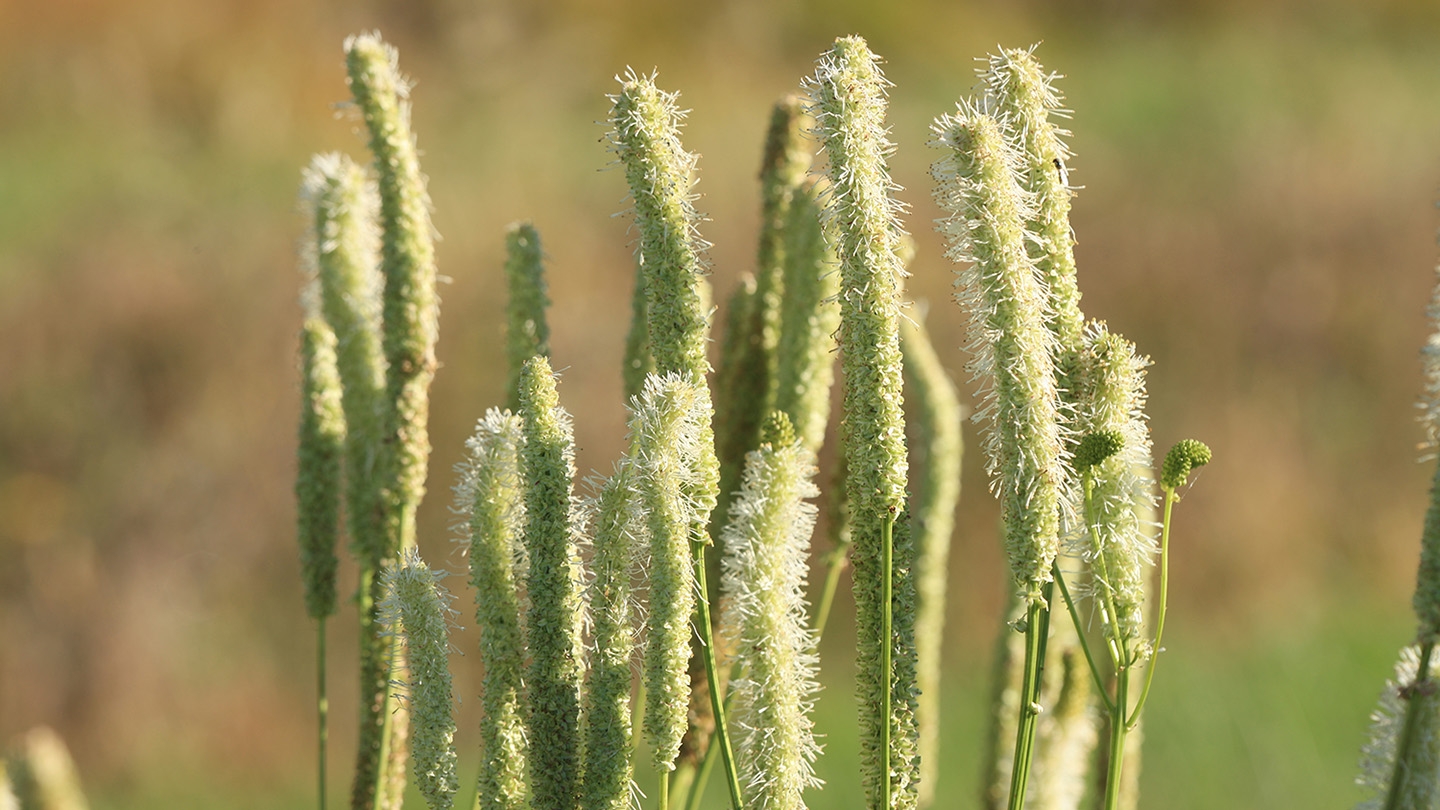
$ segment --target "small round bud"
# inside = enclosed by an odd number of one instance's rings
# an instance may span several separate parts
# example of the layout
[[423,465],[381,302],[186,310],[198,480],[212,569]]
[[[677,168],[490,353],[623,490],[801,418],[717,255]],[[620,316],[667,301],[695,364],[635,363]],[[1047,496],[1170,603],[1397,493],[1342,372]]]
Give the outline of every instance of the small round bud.
[[1210,448],[1202,442],[1192,439],[1185,439],[1175,444],[1167,454],[1162,467],[1162,485],[1169,489],[1176,489],[1185,483],[1190,473],[1194,468],[1203,466],[1211,460],[1212,454]]
[[1074,465],[1077,471],[1083,472],[1119,452],[1124,446],[1124,438],[1120,430],[1105,430],[1084,435],[1074,453]]
[[767,444],[776,449],[782,449],[794,444],[797,440],[793,426],[787,414],[781,411],[772,411],[761,425],[759,438],[762,445]]

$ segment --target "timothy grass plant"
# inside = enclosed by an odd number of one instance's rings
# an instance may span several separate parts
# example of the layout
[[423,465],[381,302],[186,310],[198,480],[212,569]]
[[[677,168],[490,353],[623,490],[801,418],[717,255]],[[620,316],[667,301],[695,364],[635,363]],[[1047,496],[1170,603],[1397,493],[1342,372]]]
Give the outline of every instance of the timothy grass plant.
[[[712,318],[705,243],[693,202],[699,158],[683,146],[679,95],[630,70],[611,99],[608,141],[625,178],[637,240],[633,316],[621,373],[630,413],[628,450],[607,476],[576,483],[571,420],[551,361],[541,234],[529,223],[507,231],[508,402],[481,415],[454,484],[458,542],[468,558],[484,667],[479,751],[456,751],[449,655],[450,599],[418,551],[415,510],[426,490],[428,391],[439,319],[429,201],[409,120],[409,87],[388,44],[369,33],[345,42],[349,81],[374,160],[369,168],[341,156],[318,156],[306,172],[303,197],[309,217],[299,481],[301,560],[322,663],[325,619],[335,612],[335,545],[343,512],[359,569],[361,731],[350,803],[355,810],[399,807],[407,763],[432,809],[462,804],[456,764],[473,756],[480,772],[471,805],[482,810],[696,808],[716,767],[733,810],[799,810],[815,788],[817,643],[849,554],[857,616],[856,689],[864,804],[875,810],[908,810],[932,803],[945,582],[962,454],[959,398],[902,292],[913,253],[887,166],[890,155],[882,61],[858,35],[837,39],[799,90],[774,105],[761,170],[762,225],[754,275],[734,292],[715,375],[705,359]],[[998,678],[1015,684],[992,755],[1007,764],[985,788],[1012,809],[1078,807],[1086,784],[1100,784],[1105,810],[1118,807],[1128,739],[1149,693],[1163,625],[1171,506],[1190,471],[1210,458],[1198,441],[1179,444],[1161,470],[1164,513],[1158,544],[1148,518],[1154,502],[1141,358],[1133,345],[1081,314],[1073,253],[1058,91],[1028,49],[993,56],[980,76],[984,95],[937,119],[935,181],[951,258],[961,263],[958,299],[968,314],[986,465],[1002,508],[1021,646]],[[844,514],[813,613],[807,582],[817,510],[816,456],[833,421],[843,464],[828,499]],[[325,673],[320,668],[320,807],[325,807]],[[653,793],[635,785],[636,762],[647,756],[657,778]],[[1095,757],[1094,707],[1109,717],[1107,746]],[[837,356],[844,387],[838,414],[829,412]],[[1161,573],[1158,606],[1147,588],[1157,554]]]

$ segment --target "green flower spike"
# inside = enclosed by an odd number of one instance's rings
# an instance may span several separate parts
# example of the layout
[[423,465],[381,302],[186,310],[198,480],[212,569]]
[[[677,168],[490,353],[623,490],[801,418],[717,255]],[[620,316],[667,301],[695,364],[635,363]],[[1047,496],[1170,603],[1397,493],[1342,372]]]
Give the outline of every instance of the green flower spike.
[[313,294],[306,294],[307,313],[302,330],[301,360],[302,366],[302,404],[298,449],[298,473],[296,487],[299,520],[298,533],[307,611],[311,617],[322,621],[335,612],[337,559],[335,549],[338,538],[345,423],[341,405],[340,380],[336,365],[334,334],[317,312]]
[[798,442],[786,415],[774,411],[762,427],[760,448],[747,455],[743,486],[730,511],[731,519],[726,528],[723,588],[728,603],[720,628],[740,671],[731,684],[732,712],[745,806],[775,810],[803,810],[803,790],[819,784],[812,771],[818,750],[810,716],[818,686],[816,640],[808,625],[805,594],[810,540],[817,508],[807,500],[818,496],[812,453]]
[[[384,541],[377,560],[388,560],[415,543],[415,515],[425,490],[426,469],[430,448],[428,434],[428,389],[436,368],[434,348],[438,329],[438,305],[429,200],[409,120],[408,83],[399,73],[396,52],[374,33],[350,37],[345,44],[347,74],[354,101],[368,131],[380,202],[383,349],[386,365],[386,392],[380,407],[381,427],[376,457],[383,503]],[[405,669],[398,649],[382,650],[372,628],[362,628],[367,634],[362,642],[362,717],[353,800],[354,807],[397,810],[403,799],[408,721],[403,708],[389,696],[391,678]],[[362,568],[362,586],[377,600],[374,570]]]
[[1000,497],[1006,528],[1006,545],[1016,583],[1028,600],[1038,599],[1058,550],[1059,486],[1064,477],[1058,392],[1053,371],[1054,336],[1046,327],[1045,291],[1025,246],[1024,224],[1031,212],[1030,200],[1015,183],[1016,161],[995,120],[963,102],[957,112],[936,120],[934,145],[946,153],[931,169],[937,183],[936,200],[948,216],[938,225],[950,244],[951,259],[972,264],[959,274],[957,298],[971,316],[972,370],[981,383],[982,406],[973,417],[983,428],[987,470]]
[[984,431],[983,444],[993,488],[1000,497],[1007,553],[1019,597],[1025,605],[1024,631],[1026,643],[1008,807],[1013,810],[1023,807],[1033,755],[1044,667],[1043,645],[1048,636],[1048,594],[1058,550],[1066,474],[1059,394],[1054,371],[1055,337],[1046,327],[1046,293],[1027,250],[1024,224],[1031,215],[1030,198],[1016,185],[1017,159],[995,120],[963,101],[956,113],[936,119],[934,145],[945,153],[933,166],[936,201],[948,215],[938,223],[949,244],[949,257],[972,265],[959,274],[957,299],[970,315],[971,370],[981,382],[981,407],[974,416]]
[[1018,174],[1021,189],[1033,198],[1034,206],[1028,225],[1034,237],[1029,249],[1049,296],[1050,318],[1046,321],[1061,346],[1073,350],[1079,347],[1083,323],[1073,250],[1075,240],[1068,220],[1074,191],[1070,188],[1064,162],[1072,156],[1062,138],[1071,134],[1053,124],[1052,118],[1069,116],[1053,83],[1060,76],[1047,73],[1033,56],[1034,46],[1028,49],[1005,49],[989,58],[987,68],[980,72],[994,105],[995,116],[1004,126],[1006,136],[1019,156]]
[[1090,562],[1106,637],[1122,651],[1120,667],[1134,664],[1148,655],[1148,646],[1140,642],[1145,633],[1145,593],[1149,567],[1157,552],[1156,541],[1143,517],[1154,512],[1153,481],[1151,477],[1151,443],[1144,413],[1145,400],[1144,369],[1149,359],[1137,355],[1133,344],[1109,332],[1104,324],[1092,321],[1085,330],[1079,386],[1080,429],[1085,433],[1076,452],[1076,466],[1086,478],[1086,518],[1089,546],[1082,552]]
[[643,666],[646,695],[644,731],[654,750],[654,765],[663,772],[673,769],[681,738],[686,730],[690,681],[687,668],[697,585],[691,547],[696,528],[708,522],[711,504],[698,504],[687,494],[706,485],[696,479],[694,458],[704,450],[710,413],[703,388],[679,373],[648,377],[643,393],[632,404],[630,427],[634,480],[649,542],[648,565],[649,600]]
[[379,236],[375,222],[378,206],[377,192],[362,168],[345,156],[333,153],[315,157],[303,175],[302,198],[314,222],[305,252],[313,261],[319,284],[321,310],[336,335],[336,362],[342,385],[342,401],[347,429],[345,453],[346,501],[352,543],[362,566],[377,569],[384,557],[385,541],[380,473],[377,467],[381,443],[381,406],[386,374],[380,343],[380,310],[381,280],[378,268]]
[[702,284],[706,269],[702,253],[709,245],[700,237],[696,225],[700,219],[691,202],[696,156],[684,150],[678,135],[683,114],[676,105],[677,94],[663,92],[655,86],[653,77],[641,77],[627,70],[620,92],[613,96],[611,144],[625,170],[633,204],[634,221],[640,236],[638,250],[645,297],[650,350],[656,372],[665,373],[682,371],[701,383],[708,368],[706,357],[708,316]]
[[577,541],[580,516],[572,492],[574,473],[572,425],[569,414],[560,407],[555,378],[546,357],[536,356],[526,362],[520,380],[521,416],[524,422],[521,464],[526,519],[524,536],[528,562],[527,593],[530,604],[526,620],[530,661],[526,682],[529,692],[528,739],[530,747],[530,774],[535,808],[571,808],[580,796],[581,759],[580,696],[584,656],[581,640],[582,609],[582,579]]
[[923,807],[931,802],[938,769],[940,671],[949,554],[955,510],[960,494],[961,459],[963,450],[961,431],[962,413],[955,387],[944,369],[922,324],[903,318],[901,328],[907,397],[912,406],[911,467],[913,475],[911,532],[915,539],[919,605],[915,626],[919,680],[919,722],[921,766],[920,802]]
[[835,334],[841,324],[838,299],[840,275],[836,270],[837,260],[823,231],[816,183],[810,181],[794,193],[785,232],[784,297],[781,308],[781,327],[777,355],[774,408],[788,414],[803,445],[817,454],[823,442],[830,413],[830,397],[835,365]]
[[841,360],[845,382],[843,439],[852,538],[857,627],[857,697],[861,706],[862,769],[871,808],[913,808],[917,802],[918,774],[914,627],[916,594],[912,568],[914,551],[903,522],[906,497],[906,454],[902,405],[902,362],[899,341],[899,295],[903,271],[898,254],[901,230],[886,161],[891,148],[884,121],[886,83],[876,57],[860,37],[845,37],[819,59],[814,77],[807,82],[816,131],[827,159],[830,184],[824,201],[826,225],[834,232],[840,266]]
[[585,699],[584,723],[586,753],[580,806],[585,810],[631,810],[633,793],[632,736],[630,692],[635,642],[632,626],[631,582],[639,544],[644,541],[645,527],[637,506],[632,462],[622,459],[589,510],[596,516],[592,564],[594,576],[588,587],[593,626],[590,674]]
[[530,222],[511,224],[506,233],[507,258],[505,267],[509,291],[507,342],[510,376],[508,385],[509,409],[519,409],[518,387],[521,371],[525,362],[535,355],[550,356],[549,331],[545,310],[550,304],[543,275],[542,254],[538,232]]
[[386,568],[384,579],[387,598],[380,608],[390,631],[404,637],[411,669],[408,682],[403,685],[411,711],[413,764],[417,785],[431,810],[451,810],[458,787],[454,733],[452,680],[448,668],[449,639],[448,630],[456,612],[450,607],[453,598],[439,583],[447,574],[432,571],[415,548],[405,550],[397,563]]
[[469,556],[470,582],[475,589],[476,617],[483,666],[481,738],[482,758],[478,784],[479,810],[525,810],[530,807],[526,776],[528,753],[524,724],[523,683],[525,651],[517,584],[524,574],[524,550],[521,544],[525,523],[524,491],[520,481],[519,457],[523,439],[521,418],[492,408],[478,423],[474,435],[467,442],[467,459],[458,465],[454,512],[464,520],[458,524],[459,538]]

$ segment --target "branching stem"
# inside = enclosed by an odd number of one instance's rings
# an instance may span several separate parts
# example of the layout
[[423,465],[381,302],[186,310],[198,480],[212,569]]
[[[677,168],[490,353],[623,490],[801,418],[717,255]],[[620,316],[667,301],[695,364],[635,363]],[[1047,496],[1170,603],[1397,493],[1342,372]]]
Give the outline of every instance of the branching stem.
[[[736,766],[729,736],[727,730],[723,696],[721,692],[714,649],[714,641],[707,587],[705,557],[706,544],[693,541],[692,546],[695,576],[698,592],[697,604],[698,622],[697,631],[700,635],[715,725],[715,736],[712,743],[720,746],[729,789],[734,810],[743,810]],[[668,808],[665,798],[666,779],[662,779],[662,808]]]
[[1154,674],[1162,649],[1161,645],[1165,623],[1168,592],[1168,545],[1173,504],[1179,499],[1174,488],[1166,487],[1164,491],[1164,506],[1160,554],[1160,599],[1156,616],[1156,634],[1150,661],[1148,665],[1144,683],[1138,700],[1126,723],[1127,729],[1134,729],[1150,692]]

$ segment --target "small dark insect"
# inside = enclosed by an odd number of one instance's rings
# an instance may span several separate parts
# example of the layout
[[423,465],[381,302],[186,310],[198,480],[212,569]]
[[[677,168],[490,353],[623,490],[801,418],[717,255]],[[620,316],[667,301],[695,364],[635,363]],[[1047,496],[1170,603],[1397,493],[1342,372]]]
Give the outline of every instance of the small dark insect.
[[1059,173],[1062,185],[1069,187],[1068,186],[1068,173],[1066,168],[1061,159],[1057,157],[1052,159],[1053,164]]

